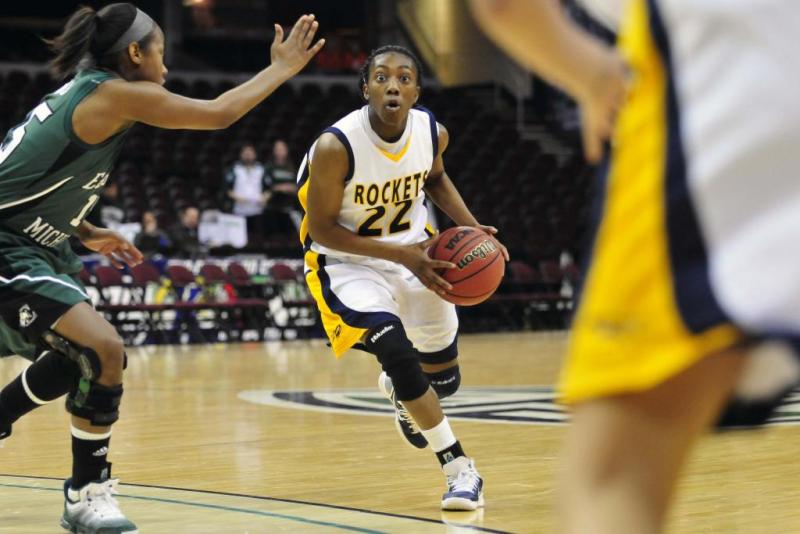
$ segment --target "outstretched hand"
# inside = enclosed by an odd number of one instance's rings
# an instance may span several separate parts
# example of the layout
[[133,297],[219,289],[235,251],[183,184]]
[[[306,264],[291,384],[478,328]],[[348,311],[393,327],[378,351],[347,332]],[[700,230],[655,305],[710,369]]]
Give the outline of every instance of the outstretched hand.
[[311,44],[318,28],[318,22],[314,20],[315,15],[302,15],[295,24],[286,40],[283,40],[284,32],[280,25],[275,24],[275,36],[271,48],[271,63],[286,70],[291,77],[298,73],[325,44],[325,39],[319,39],[312,47]]
[[105,256],[109,259],[113,266],[119,269],[123,269],[123,263],[133,267],[143,262],[143,254],[139,249],[117,232],[103,228],[94,228],[91,235],[81,239],[82,244],[88,248]]
[[434,259],[428,256],[427,249],[438,239],[437,235],[425,241],[410,245],[399,247],[401,254],[398,262],[407,268],[429,289],[441,295],[453,287],[437,273],[437,271],[456,267],[453,263]]

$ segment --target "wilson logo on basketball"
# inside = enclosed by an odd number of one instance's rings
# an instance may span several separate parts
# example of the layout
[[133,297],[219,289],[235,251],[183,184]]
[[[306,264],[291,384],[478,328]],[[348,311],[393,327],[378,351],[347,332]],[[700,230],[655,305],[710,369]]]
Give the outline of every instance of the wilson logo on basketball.
[[458,269],[462,269],[477,259],[483,259],[499,249],[497,247],[492,240],[488,240],[481,243],[481,244],[474,248],[467,254],[456,264]]

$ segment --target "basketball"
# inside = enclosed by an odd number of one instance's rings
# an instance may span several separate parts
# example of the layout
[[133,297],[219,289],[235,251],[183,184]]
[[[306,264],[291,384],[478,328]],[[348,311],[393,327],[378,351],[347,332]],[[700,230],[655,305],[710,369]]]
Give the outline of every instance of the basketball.
[[453,288],[441,296],[449,302],[463,306],[471,306],[483,302],[493,294],[502,280],[505,270],[505,261],[499,244],[490,234],[475,228],[462,226],[448,229],[440,234],[438,238],[428,250],[429,256],[434,259],[452,262],[457,266],[451,269],[445,269],[439,273]]

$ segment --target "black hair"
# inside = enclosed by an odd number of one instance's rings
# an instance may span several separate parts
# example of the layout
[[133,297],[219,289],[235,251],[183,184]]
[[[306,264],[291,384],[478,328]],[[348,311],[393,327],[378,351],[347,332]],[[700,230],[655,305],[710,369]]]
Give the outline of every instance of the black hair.
[[[129,3],[113,3],[98,11],[83,5],[69,17],[61,34],[45,42],[56,56],[48,63],[53,76],[58,79],[65,79],[81,68],[91,65],[115,70],[119,69],[120,59],[126,50],[110,53],[106,52],[124,33],[132,25],[137,13],[137,7]],[[141,48],[146,50],[156,33],[155,29],[138,41]]]
[[417,76],[417,84],[421,89],[422,85],[422,75],[421,64],[415,54],[405,47],[398,45],[385,45],[372,50],[365,62],[362,66],[359,73],[359,94],[363,94],[363,86],[368,84],[369,72],[376,57],[382,54],[395,52],[404,55],[412,60]]

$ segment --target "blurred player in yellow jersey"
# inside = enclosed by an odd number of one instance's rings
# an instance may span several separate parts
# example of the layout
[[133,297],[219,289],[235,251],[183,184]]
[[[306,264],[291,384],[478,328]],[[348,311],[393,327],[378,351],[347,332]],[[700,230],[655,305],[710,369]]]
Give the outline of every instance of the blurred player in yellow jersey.
[[800,253],[792,245],[800,232],[800,184],[795,176],[800,164],[800,111],[793,88],[800,86],[800,56],[792,53],[800,26],[800,5],[795,1],[628,0],[621,15],[618,51],[605,45],[570,23],[556,0],[472,0],[476,18],[492,38],[521,63],[568,92],[581,105],[585,154],[591,162],[601,162],[606,139],[613,147],[604,167],[605,193],[581,300],[574,322],[569,351],[560,386],[561,397],[574,407],[574,422],[567,437],[560,504],[564,531],[578,533],[659,533],[683,462],[698,434],[712,425],[757,425],[800,378],[795,351],[800,334]]

